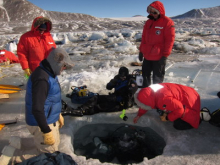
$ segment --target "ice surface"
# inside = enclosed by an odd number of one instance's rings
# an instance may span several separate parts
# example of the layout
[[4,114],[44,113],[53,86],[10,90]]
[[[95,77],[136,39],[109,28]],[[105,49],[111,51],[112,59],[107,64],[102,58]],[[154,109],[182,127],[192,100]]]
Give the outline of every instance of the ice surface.
[[[112,49],[106,51],[95,41],[82,43],[77,46],[72,46],[70,40],[74,40],[79,37],[85,37],[89,38],[91,34],[69,34],[69,40],[66,44],[60,46],[66,49],[68,53],[72,53],[71,58],[75,63],[75,67],[71,70],[64,71],[59,77],[59,81],[61,85],[63,99],[69,104],[74,107],[78,106],[71,103],[70,99],[64,95],[71,92],[71,86],[76,86],[87,85],[89,90],[96,93],[105,94],[109,92],[105,88],[107,82],[116,75],[120,66],[127,66],[131,72],[135,69],[141,69],[141,66],[130,66],[130,62],[138,62],[138,57],[129,53],[134,47],[131,41],[125,42],[122,37],[119,42],[117,37],[112,39],[110,45]],[[138,164],[166,164],[175,165],[196,164],[215,165],[220,163],[220,129],[211,125],[207,122],[202,122],[199,128],[186,131],[177,131],[172,126],[172,122],[161,122],[156,111],[150,111],[142,117],[136,125],[143,127],[149,127],[163,137],[167,144],[162,155],[149,160],[146,157],[143,162]],[[172,55],[175,57],[182,58],[181,62],[177,62],[168,60],[167,66],[171,66],[166,71],[165,82],[177,83],[189,86],[197,90],[201,97],[201,106],[209,108],[212,112],[219,108],[219,98],[215,95],[220,89],[220,81],[219,77],[220,71],[220,54],[217,48],[212,55],[205,54],[199,56],[198,60],[188,60],[192,56],[186,56]],[[14,94],[10,94],[10,99],[0,99],[0,120],[13,119],[17,117],[19,120],[17,124],[7,126],[0,131],[0,151],[4,146],[9,144],[8,139],[12,136],[19,136],[25,141],[31,142],[31,137],[25,125],[24,107],[24,103],[26,79],[24,79],[23,72],[19,64],[13,64],[7,67],[0,67],[0,84],[22,85],[23,91]],[[129,120],[123,121],[119,116],[122,112],[106,113],[101,113],[90,116],[77,117],[65,116],[65,123],[64,127],[60,129],[61,136],[60,151],[71,155],[76,162],[80,165],[87,164],[109,164],[107,163],[101,163],[96,159],[87,159],[82,156],[78,156],[74,154],[73,142],[75,133],[83,126],[90,124],[121,124],[119,123],[133,125],[133,119],[139,109],[135,106],[126,111]],[[21,146],[23,151],[30,154],[34,146],[23,143]],[[82,52],[91,52],[91,55],[81,55]],[[55,36],[60,40],[63,39],[60,34]],[[121,49],[123,53],[115,53],[117,49]],[[213,49],[207,47],[208,52]],[[11,48],[15,49],[17,48],[11,45]],[[99,131],[97,130],[92,133],[95,134]],[[120,36],[121,33],[115,33]]]

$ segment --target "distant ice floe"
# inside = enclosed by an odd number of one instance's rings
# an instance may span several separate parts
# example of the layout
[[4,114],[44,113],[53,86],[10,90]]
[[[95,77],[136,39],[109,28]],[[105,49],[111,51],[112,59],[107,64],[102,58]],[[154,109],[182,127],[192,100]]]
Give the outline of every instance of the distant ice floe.
[[[58,46],[65,48],[71,55],[81,55],[100,54],[124,55],[124,54],[137,55],[139,51],[139,47],[142,36],[142,30],[120,29],[122,30],[112,30],[91,32],[72,32],[52,33],[53,38]],[[220,33],[217,29],[213,28],[176,28],[175,42],[173,47],[174,53],[197,54],[211,54],[215,55],[220,53],[219,47],[220,43],[219,37]],[[20,35],[0,35],[0,46],[4,47],[8,50],[16,53],[17,49],[16,45],[20,39]]]

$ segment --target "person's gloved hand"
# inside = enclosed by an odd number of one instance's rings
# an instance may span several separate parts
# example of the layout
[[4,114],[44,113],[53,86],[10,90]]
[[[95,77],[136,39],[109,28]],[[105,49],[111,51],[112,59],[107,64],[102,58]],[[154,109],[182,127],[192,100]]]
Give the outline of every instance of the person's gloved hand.
[[29,77],[31,75],[32,71],[28,68],[26,69],[24,69],[25,74]]
[[111,80],[110,81],[107,86],[109,87],[106,89],[110,89],[110,90],[116,86],[118,82],[118,79],[115,78]]
[[43,134],[44,138],[44,144],[51,145],[53,145],[55,142],[55,140],[52,132],[47,133]]
[[110,81],[110,82],[115,85],[117,85],[118,79],[115,78]]
[[141,116],[137,116],[133,119],[133,123],[136,124],[138,121],[140,117]]
[[165,121],[164,122],[169,120],[166,119],[167,115],[167,113],[165,113],[161,116],[160,117],[161,121]]
[[141,52],[139,52],[139,61],[143,61],[143,53]]
[[58,119],[59,124],[59,128],[62,128],[64,125],[64,119],[61,113],[59,116],[59,121]]
[[159,62],[161,65],[165,65],[166,63],[167,57],[163,56],[162,56],[160,60],[159,61]]

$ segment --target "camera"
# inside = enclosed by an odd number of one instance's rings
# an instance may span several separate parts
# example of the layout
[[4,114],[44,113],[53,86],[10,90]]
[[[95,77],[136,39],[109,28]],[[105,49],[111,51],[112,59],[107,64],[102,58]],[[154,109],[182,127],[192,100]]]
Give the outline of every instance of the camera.
[[164,113],[165,112],[159,109],[157,109],[157,113],[158,112],[160,116],[163,116]]

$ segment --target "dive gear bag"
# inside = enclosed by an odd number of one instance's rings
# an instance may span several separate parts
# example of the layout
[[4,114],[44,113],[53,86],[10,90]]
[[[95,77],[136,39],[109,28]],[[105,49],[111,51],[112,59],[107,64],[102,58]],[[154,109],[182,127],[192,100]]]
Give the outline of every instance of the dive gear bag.
[[71,89],[73,90],[71,94],[68,94],[65,96],[70,98],[72,103],[79,104],[84,104],[91,98],[96,95],[99,95],[96,93],[90,92],[87,88],[87,87],[85,84],[84,86],[76,87],[77,86],[72,86]]
[[42,164],[47,165],[45,164],[50,165],[77,165],[77,163],[73,160],[71,156],[61,152],[57,151],[53,153],[43,153],[37,156],[27,159],[22,162],[16,165],[32,165],[37,164],[35,165],[40,164],[38,165]]

